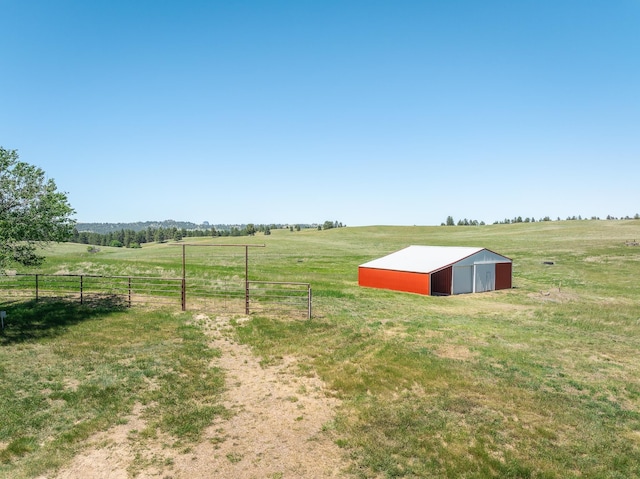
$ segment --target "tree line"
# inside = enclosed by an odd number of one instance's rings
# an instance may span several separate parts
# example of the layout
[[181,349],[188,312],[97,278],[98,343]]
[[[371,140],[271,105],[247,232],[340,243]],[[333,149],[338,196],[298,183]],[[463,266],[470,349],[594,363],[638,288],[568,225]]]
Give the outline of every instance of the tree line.
[[267,225],[261,225],[257,226],[250,224],[242,228],[232,226],[227,229],[217,229],[213,226],[207,230],[199,229],[192,230],[174,227],[148,227],[142,230],[136,231],[132,229],[122,229],[106,233],[73,230],[70,242],[90,245],[134,248],[138,248],[147,243],[161,243],[172,240],[179,241],[187,237],[198,237],[251,236],[261,232],[266,235],[271,234],[271,228]]
[[[513,218],[506,218],[503,220],[497,220],[492,224],[508,224],[538,222],[554,221],[548,216],[546,216],[537,220],[533,217],[526,217],[518,216]],[[485,221],[470,220],[466,218],[461,219],[456,222],[452,216],[448,216],[445,222],[441,223],[441,226],[480,226],[485,225]],[[622,219],[626,220],[635,219],[640,219],[640,214],[636,213],[633,217],[628,216],[620,217],[616,217],[611,215],[607,215],[606,220],[615,220]],[[590,220],[600,220],[600,218],[596,216],[592,216],[589,218],[584,218],[580,215],[576,216],[574,215],[566,218],[567,221],[592,219]],[[562,221],[562,220],[559,216],[555,221]]]
[[[163,227],[148,226],[140,231],[129,228],[123,228],[105,233],[100,233],[92,231],[80,231],[75,227],[68,241],[70,242],[95,246],[104,246],[134,248],[139,248],[146,243],[162,243],[168,241],[179,241],[188,237],[229,237],[252,236],[258,233],[270,235],[272,229],[288,229],[292,232],[307,228],[316,227],[316,225],[277,225],[251,224],[240,226],[228,226],[223,228],[212,226],[206,229],[200,228],[195,229],[179,228],[175,226]],[[329,229],[343,227],[343,223],[336,221],[326,221],[321,225],[317,225],[318,230]]]

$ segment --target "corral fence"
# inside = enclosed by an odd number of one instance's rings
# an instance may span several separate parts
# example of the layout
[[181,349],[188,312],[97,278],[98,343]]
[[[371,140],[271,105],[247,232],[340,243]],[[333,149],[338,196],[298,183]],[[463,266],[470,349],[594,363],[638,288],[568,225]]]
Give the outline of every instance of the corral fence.
[[94,275],[74,274],[14,274],[0,276],[0,297],[7,299],[27,298],[36,300],[50,298],[75,300],[85,304],[107,299],[130,307],[135,304],[178,306],[183,310],[206,310],[221,313],[251,314],[253,313],[303,316],[310,320],[312,312],[312,291],[309,283],[253,281],[245,281],[229,279],[200,279]]

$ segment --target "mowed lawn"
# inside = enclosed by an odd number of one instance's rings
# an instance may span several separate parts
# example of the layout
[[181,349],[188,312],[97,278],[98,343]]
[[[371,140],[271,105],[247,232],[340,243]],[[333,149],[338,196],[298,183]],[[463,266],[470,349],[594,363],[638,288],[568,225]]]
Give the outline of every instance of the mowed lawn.
[[[469,227],[351,227],[328,230],[272,230],[272,235],[247,238],[184,239],[183,243],[231,243],[266,245],[251,249],[249,267],[251,280],[310,282],[313,289],[313,319],[256,316],[235,326],[235,334],[269,365],[291,355],[299,358],[300,374],[318,374],[343,402],[335,419],[324,427],[353,462],[352,477],[519,478],[640,478],[640,298],[638,282],[640,247],[625,244],[640,239],[640,220],[587,221],[583,220]],[[9,325],[0,337],[0,477],[34,477],[69,461],[90,435],[120,422],[138,404],[148,405],[149,429],[139,432],[141,441],[160,432],[176,439],[172,447],[189,447],[211,421],[229,414],[218,402],[224,386],[224,374],[209,365],[215,355],[190,313],[166,307],[162,310],[91,308],[65,303],[5,303]],[[514,289],[473,295],[433,297],[363,288],[357,286],[357,265],[412,244],[480,246],[513,259]],[[104,274],[181,275],[181,248],[168,243],[133,249],[104,248],[91,255],[83,245],[60,244],[47,251],[48,263],[39,271]],[[244,273],[244,249],[188,247],[187,274],[241,277]]]

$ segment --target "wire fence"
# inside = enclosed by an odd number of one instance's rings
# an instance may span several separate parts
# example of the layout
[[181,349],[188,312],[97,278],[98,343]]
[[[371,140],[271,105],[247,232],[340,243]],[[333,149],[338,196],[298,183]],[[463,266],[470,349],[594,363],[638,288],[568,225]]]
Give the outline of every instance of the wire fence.
[[236,278],[226,279],[201,279],[63,274],[17,274],[0,276],[0,297],[5,300],[54,298],[78,301],[82,304],[86,304],[107,299],[130,307],[135,304],[139,304],[181,307],[182,311],[191,310],[205,310],[218,313],[239,314],[252,314],[302,316],[310,320],[312,312],[312,294],[310,284],[302,283],[256,281],[243,281]]

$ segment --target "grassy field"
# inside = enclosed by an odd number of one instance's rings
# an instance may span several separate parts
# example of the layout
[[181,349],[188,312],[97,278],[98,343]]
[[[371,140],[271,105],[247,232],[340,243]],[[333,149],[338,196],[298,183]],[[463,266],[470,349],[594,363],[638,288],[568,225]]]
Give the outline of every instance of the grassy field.
[[[255,280],[310,282],[314,291],[313,320],[255,317],[236,326],[235,334],[269,364],[292,354],[300,359],[300,374],[314,370],[343,402],[335,421],[326,425],[354,464],[353,477],[518,478],[640,478],[640,296],[637,282],[640,269],[640,247],[625,246],[626,241],[640,239],[640,220],[622,221],[568,221],[470,227],[371,227],[300,231],[273,230],[270,236],[197,240],[187,242],[265,244],[250,253],[250,279]],[[63,464],[82,447],[83,439],[122,420],[135,403],[149,404],[150,427],[140,436],[166,433],[175,438],[175,447],[188,447],[212,419],[228,413],[218,403],[224,380],[220,371],[207,367],[213,354],[199,328],[189,323],[190,312],[98,309],[55,303],[6,304],[11,326],[0,336],[0,477],[32,477]],[[510,290],[448,297],[429,297],[357,287],[357,265],[411,244],[481,246],[513,258],[514,288]],[[105,274],[181,275],[181,249],[172,244],[148,245],[141,249],[102,248],[98,254],[87,253],[86,246],[66,244],[48,250],[48,263],[39,271]],[[188,275],[244,275],[244,249],[188,248]]]

